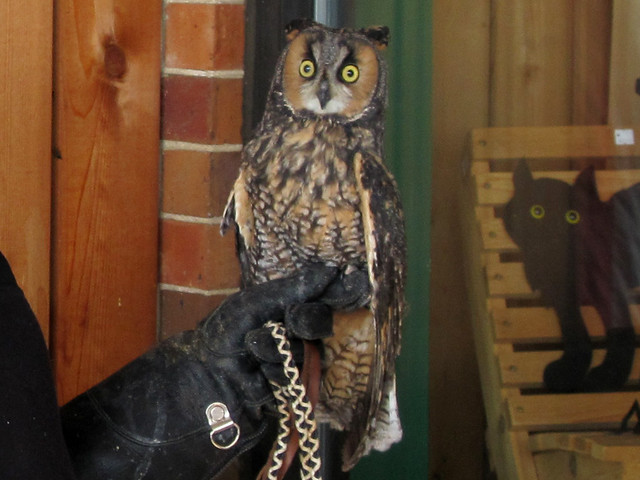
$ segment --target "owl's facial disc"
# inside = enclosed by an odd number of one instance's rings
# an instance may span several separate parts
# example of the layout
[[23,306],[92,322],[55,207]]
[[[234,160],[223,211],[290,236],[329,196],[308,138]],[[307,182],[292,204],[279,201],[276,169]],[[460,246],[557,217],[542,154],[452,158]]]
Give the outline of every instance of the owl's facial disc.
[[377,57],[373,48],[361,39],[347,38],[333,34],[302,33],[291,42],[285,59],[283,85],[286,99],[293,111],[309,112],[320,116],[327,115],[339,115],[348,118],[357,118],[370,102],[377,86],[379,71]]

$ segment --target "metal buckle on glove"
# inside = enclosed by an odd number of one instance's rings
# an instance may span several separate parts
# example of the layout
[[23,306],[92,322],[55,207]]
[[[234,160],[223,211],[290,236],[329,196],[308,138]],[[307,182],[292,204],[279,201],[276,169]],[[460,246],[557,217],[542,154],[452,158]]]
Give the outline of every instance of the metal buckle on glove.
[[[232,420],[228,409],[225,404],[218,402],[214,402],[207,407],[206,414],[209,424],[211,427],[210,438],[211,442],[216,448],[224,450],[231,448],[236,444],[240,436],[240,426]],[[221,444],[214,439],[215,435],[232,428],[235,428],[236,433],[233,439],[227,444]]]

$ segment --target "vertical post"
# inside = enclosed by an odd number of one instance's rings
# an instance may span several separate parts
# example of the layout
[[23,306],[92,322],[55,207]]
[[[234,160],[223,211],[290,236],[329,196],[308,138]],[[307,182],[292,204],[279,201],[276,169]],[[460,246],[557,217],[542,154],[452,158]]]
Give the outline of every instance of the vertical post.
[[56,3],[55,72],[55,145],[57,154],[54,167],[53,292],[52,311],[55,328],[53,345],[60,401],[65,402],[110,374],[148,348],[156,339],[156,307],[158,220],[160,66],[162,2],[142,2],[135,0],[61,0]]
[[51,173],[51,137],[52,39],[53,11],[52,2],[40,2],[36,0],[4,0],[0,5],[0,98],[0,248],[10,261],[17,279],[33,309],[47,339],[49,327],[49,272]]
[[638,25],[640,21],[640,3],[631,1],[615,0],[613,6],[612,37],[611,52],[610,75],[609,108],[609,123],[613,125],[634,125],[640,123],[640,69],[637,64],[640,57],[640,37],[638,33]]

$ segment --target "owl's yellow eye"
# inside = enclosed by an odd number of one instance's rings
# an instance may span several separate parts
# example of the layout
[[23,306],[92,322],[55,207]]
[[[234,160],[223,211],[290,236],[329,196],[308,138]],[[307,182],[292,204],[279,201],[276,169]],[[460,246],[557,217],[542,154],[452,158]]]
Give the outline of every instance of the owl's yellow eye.
[[341,78],[344,82],[349,83],[353,83],[357,81],[359,77],[359,70],[357,66],[352,64],[344,66],[341,72]]
[[310,78],[314,76],[316,71],[315,63],[311,60],[307,59],[302,61],[300,65],[299,70],[300,75],[304,78]]
[[543,218],[545,214],[545,212],[544,208],[540,205],[533,205],[530,210],[530,213],[533,218],[538,219],[538,220]]
[[565,219],[569,224],[573,224],[574,225],[580,222],[580,215],[578,211],[574,210],[568,210],[565,214]]

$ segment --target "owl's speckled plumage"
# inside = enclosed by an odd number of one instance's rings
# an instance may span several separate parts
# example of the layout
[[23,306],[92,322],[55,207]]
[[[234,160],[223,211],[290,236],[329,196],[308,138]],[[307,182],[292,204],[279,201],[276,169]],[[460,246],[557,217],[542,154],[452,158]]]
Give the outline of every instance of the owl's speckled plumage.
[[359,31],[332,29],[307,21],[294,23],[288,33],[288,43],[278,60],[263,118],[243,152],[243,162],[223,216],[222,233],[233,222],[237,228],[238,248],[244,286],[289,275],[309,263],[323,262],[346,269],[359,268],[369,272],[371,295],[368,311],[335,315],[334,336],[325,341],[325,368],[318,413],[320,419],[347,433],[343,456],[344,469],[349,469],[372,448],[385,449],[402,437],[395,399],[395,361],[400,349],[400,326],[404,304],[405,264],[405,240],[402,213],[395,182],[382,162],[383,114],[386,102],[386,68],[378,51],[386,45],[389,30],[382,26]]

